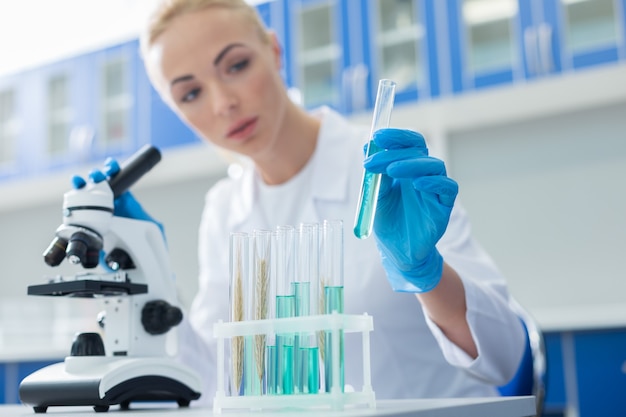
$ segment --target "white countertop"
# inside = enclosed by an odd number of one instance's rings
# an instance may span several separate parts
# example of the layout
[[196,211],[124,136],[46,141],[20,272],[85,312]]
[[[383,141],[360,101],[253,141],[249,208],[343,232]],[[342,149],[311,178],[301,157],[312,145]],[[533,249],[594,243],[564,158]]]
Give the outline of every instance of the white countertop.
[[603,304],[597,305],[559,306],[560,307],[535,309],[532,313],[540,328],[545,332],[577,331],[588,330],[602,330],[620,328],[626,328],[626,304]]
[[[378,401],[376,409],[361,408],[357,409],[347,409],[343,411],[323,411],[315,410],[289,411],[285,410],[280,412],[280,417],[317,416],[322,415],[330,417],[381,417],[385,416],[404,417],[441,417],[445,416],[480,417],[523,417],[535,415],[535,399],[532,395],[523,397],[430,399],[410,400],[396,400]],[[193,407],[180,409],[167,405],[161,405],[157,408],[150,404],[133,406],[131,403],[131,410],[123,411],[116,407],[112,407],[107,414],[116,414],[121,413],[125,417],[153,415],[178,415],[192,417],[224,416],[229,417],[245,417],[271,415],[276,415],[276,411],[270,412],[238,412],[226,411],[222,414],[214,414],[211,409]],[[79,417],[84,416],[94,417],[95,413],[91,407],[50,407],[46,414],[52,416],[58,415]],[[33,416],[34,412],[32,408],[22,405],[0,406],[0,417],[8,417]]]

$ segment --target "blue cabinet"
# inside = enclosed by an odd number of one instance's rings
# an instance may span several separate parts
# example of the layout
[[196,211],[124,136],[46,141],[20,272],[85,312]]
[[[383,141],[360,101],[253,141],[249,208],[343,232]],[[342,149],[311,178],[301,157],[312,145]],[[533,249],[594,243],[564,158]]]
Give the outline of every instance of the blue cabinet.
[[371,75],[369,91],[375,93],[378,80],[384,78],[393,79],[396,83],[396,102],[416,101],[427,98],[440,96],[440,74],[437,31],[436,0],[379,0],[377,1],[367,1],[363,3],[365,13],[363,37],[366,45],[366,63]]
[[452,91],[458,93],[463,91],[526,80],[566,71],[613,62],[625,57],[625,0],[446,0],[449,31],[450,56],[452,75]]
[[547,25],[551,28],[547,36],[548,49],[552,51],[555,69],[559,71],[564,71],[615,62],[626,57],[626,0],[552,0],[545,2],[543,11]]
[[626,329],[581,330],[544,333],[547,369],[546,380],[546,394],[544,406],[544,416],[571,414],[585,417],[606,416],[623,416],[626,409],[626,399],[623,395],[626,391]]
[[351,28],[347,14],[349,3],[343,0],[293,0],[284,2],[286,36],[285,41],[287,80],[290,87],[295,87],[300,93],[300,99],[305,108],[312,108],[321,105],[328,105],[340,111],[346,111],[346,104],[342,78],[345,70],[351,65],[350,58],[349,32]]
[[79,164],[101,164],[106,157],[121,158],[130,154],[144,144],[151,143],[161,148],[182,145],[199,141],[196,135],[169,109],[150,85],[139,52],[138,40],[132,40],[0,78],[0,181],[16,178],[40,176]]
[[135,40],[74,57],[66,60],[36,69],[30,75],[38,87],[34,97],[37,111],[33,113],[37,127],[27,137],[37,151],[42,172],[63,168],[76,163],[101,162],[108,156],[117,156],[131,152],[147,140],[140,129],[141,107],[136,104],[140,99],[138,77],[141,63],[137,53],[138,45]]
[[578,407],[580,416],[597,416],[612,417],[623,416],[626,409],[626,351],[626,330],[614,330],[612,331],[597,331],[581,332],[574,335],[576,371],[576,379],[578,390]]
[[544,341],[546,352],[546,356],[547,370],[545,380],[545,397],[543,409],[545,415],[549,415],[561,413],[565,410],[567,405],[565,388],[564,373],[564,367],[561,338],[559,333],[548,333],[544,335]]
[[[283,77],[292,95],[308,109],[327,104],[346,115],[372,109],[379,79],[386,78],[396,81],[396,103],[413,103],[487,87],[527,81],[626,59],[626,0],[271,0],[255,5],[262,19],[276,34],[283,49]],[[168,108],[151,86],[146,75],[136,39],[8,76],[0,77],[0,181],[42,175],[77,164],[101,163],[108,156],[121,158],[146,143],[165,148],[197,143],[200,139]]]
[[24,117],[28,112],[27,103],[24,102],[22,91],[26,89],[27,84],[22,77],[12,76],[0,78],[0,179],[9,179],[23,174],[25,170],[24,145],[22,130],[24,125]]
[[311,108],[321,105],[328,105],[343,113],[349,114],[371,108],[374,101],[379,78],[388,78],[397,82],[396,102],[413,101],[428,97],[437,97],[440,93],[438,48],[436,34],[436,0],[284,0],[287,60],[287,84],[299,90],[304,107]]

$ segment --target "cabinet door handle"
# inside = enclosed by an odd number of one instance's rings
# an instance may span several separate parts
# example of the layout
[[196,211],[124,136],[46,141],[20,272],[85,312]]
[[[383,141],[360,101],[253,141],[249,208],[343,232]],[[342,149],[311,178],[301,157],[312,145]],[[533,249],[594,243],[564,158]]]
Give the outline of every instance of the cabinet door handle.
[[344,70],[342,74],[342,103],[344,103],[344,107],[350,112],[358,112],[366,109],[368,101],[367,94],[367,80],[369,73],[368,67],[364,63],[359,63]]
[[368,67],[364,63],[359,63],[353,68],[352,81],[352,105],[353,111],[361,111],[366,109],[368,101],[367,94],[367,81],[369,73]]
[[553,70],[554,66],[552,43],[553,29],[549,24],[544,22],[538,25],[537,32],[539,51],[539,57],[542,73],[547,74]]
[[535,27],[527,27],[524,31],[524,51],[526,58],[527,65],[529,74],[534,75],[539,75],[539,63],[537,33]]
[[354,111],[352,100],[353,88],[352,84],[353,72],[353,67],[347,67],[342,71],[341,78],[341,93],[340,102],[343,110],[350,113]]

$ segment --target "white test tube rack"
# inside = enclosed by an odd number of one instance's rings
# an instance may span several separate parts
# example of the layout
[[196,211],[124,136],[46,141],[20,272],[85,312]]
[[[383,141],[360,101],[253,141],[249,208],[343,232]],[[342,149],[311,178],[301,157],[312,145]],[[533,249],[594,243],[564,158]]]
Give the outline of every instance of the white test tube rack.
[[[218,415],[225,409],[238,409],[259,410],[289,408],[343,410],[346,405],[356,406],[360,405],[375,408],[375,395],[371,383],[370,350],[370,333],[373,329],[373,318],[367,314],[359,315],[350,315],[335,312],[331,314],[261,320],[230,322],[220,321],[214,324],[213,334],[217,341],[217,388],[212,411]],[[284,333],[313,332],[326,331],[332,332],[332,358],[337,358],[331,362],[332,371],[330,392],[323,392],[315,394],[263,395],[254,395],[232,396],[225,394],[225,370],[228,365],[225,361],[224,352],[226,340],[238,336],[248,336]],[[339,385],[340,371],[340,331],[344,333],[362,333],[363,366],[363,389],[359,392],[343,392]]]

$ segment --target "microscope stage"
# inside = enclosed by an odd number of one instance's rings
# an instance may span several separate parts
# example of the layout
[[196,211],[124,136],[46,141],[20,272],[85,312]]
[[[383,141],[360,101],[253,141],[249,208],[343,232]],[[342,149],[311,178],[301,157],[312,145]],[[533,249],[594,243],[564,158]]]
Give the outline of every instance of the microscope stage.
[[81,279],[82,280],[76,280],[56,282],[28,286],[28,295],[66,296],[83,297],[92,297],[96,295],[109,296],[143,294],[148,292],[148,286],[145,284],[139,284],[128,282]]

